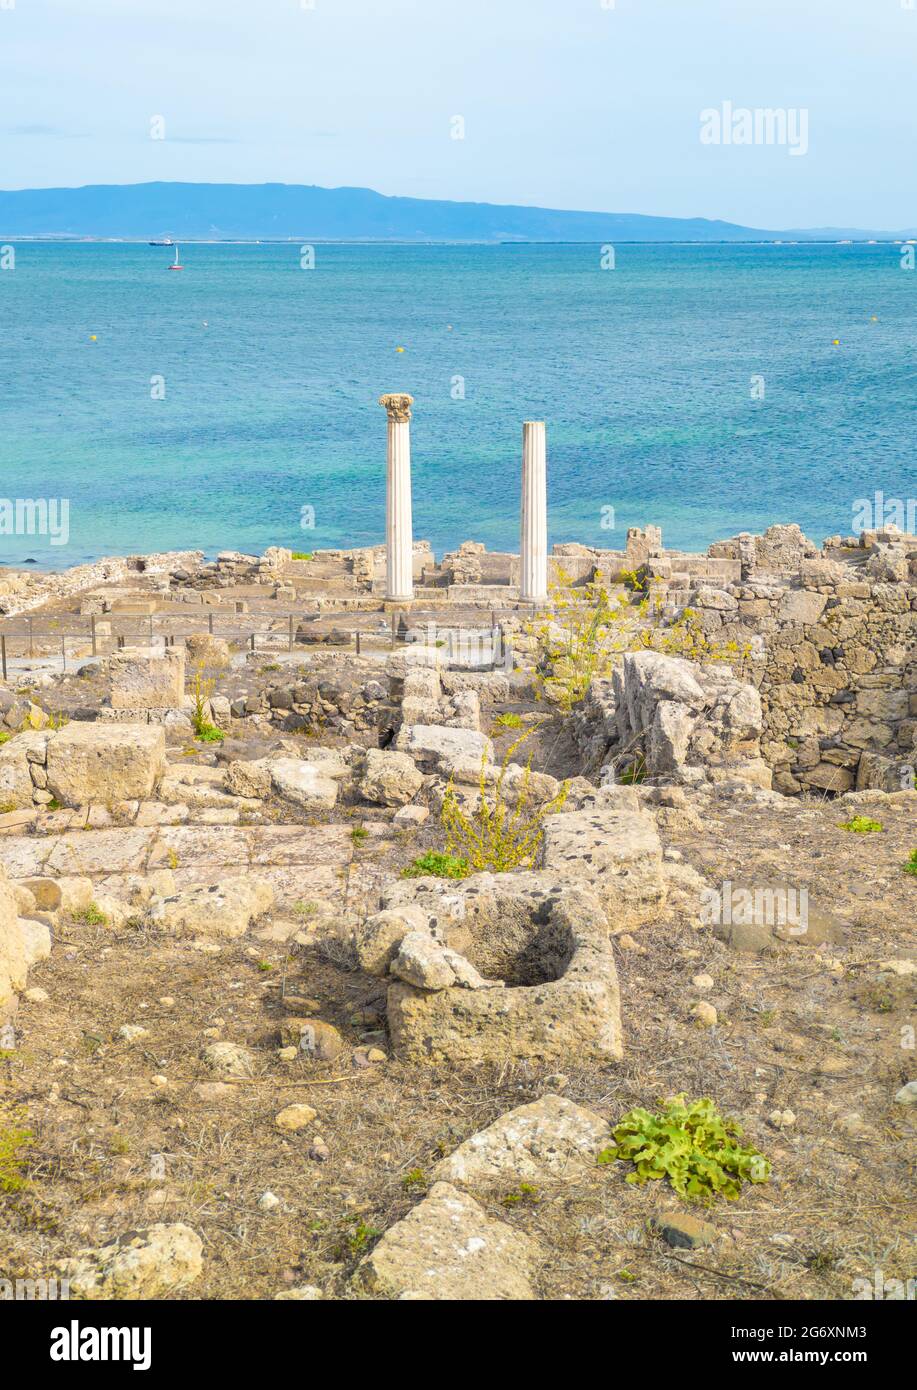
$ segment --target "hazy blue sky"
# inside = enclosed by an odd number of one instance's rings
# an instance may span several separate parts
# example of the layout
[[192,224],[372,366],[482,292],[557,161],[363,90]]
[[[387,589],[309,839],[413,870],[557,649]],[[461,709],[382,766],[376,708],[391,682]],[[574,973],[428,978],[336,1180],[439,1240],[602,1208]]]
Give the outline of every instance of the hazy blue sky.
[[[518,0],[315,0],[311,10],[296,0],[0,0],[0,185],[6,188],[170,180],[308,183],[369,186],[386,193],[664,215],[720,217],[762,227],[850,225],[891,229],[917,224],[917,11],[912,0],[613,0]],[[741,107],[807,108],[810,152],[794,158],[787,148],[701,145],[699,113],[728,100]],[[149,138],[154,115],[164,117],[166,139]],[[451,139],[450,120],[464,116],[465,140]]]

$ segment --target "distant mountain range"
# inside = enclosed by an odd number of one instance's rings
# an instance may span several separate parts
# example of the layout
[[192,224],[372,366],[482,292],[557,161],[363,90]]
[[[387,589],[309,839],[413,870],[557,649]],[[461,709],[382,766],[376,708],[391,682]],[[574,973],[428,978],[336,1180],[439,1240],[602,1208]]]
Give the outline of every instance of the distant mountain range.
[[669,218],[385,196],[369,189],[275,184],[156,183],[0,191],[0,237],[49,237],[142,240],[170,236],[177,240],[316,240],[426,242],[588,242],[667,241],[690,242],[886,240],[911,238],[915,231],[887,232],[840,228],[777,231],[751,228],[718,220]]

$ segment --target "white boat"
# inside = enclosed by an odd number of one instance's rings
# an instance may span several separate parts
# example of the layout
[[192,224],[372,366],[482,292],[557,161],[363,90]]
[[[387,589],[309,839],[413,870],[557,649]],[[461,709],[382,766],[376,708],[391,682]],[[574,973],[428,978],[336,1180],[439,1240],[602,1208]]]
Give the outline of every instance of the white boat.
[[180,260],[180,248],[176,243],[175,248],[175,261],[168,268],[173,271],[178,270],[183,270],[184,268]]

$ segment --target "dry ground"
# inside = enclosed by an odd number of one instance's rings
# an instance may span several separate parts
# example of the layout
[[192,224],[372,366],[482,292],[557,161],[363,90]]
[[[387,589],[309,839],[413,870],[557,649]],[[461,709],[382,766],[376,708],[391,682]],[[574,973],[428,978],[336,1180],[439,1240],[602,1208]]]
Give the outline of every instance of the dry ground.
[[[638,948],[618,951],[626,1050],[623,1065],[580,1070],[572,1058],[564,1079],[518,1065],[497,1073],[353,1063],[353,1048],[378,1039],[380,983],[354,970],[346,951],[334,946],[284,947],[242,938],[211,954],[142,932],[70,924],[59,933],[51,959],[33,968],[28,984],[48,991],[48,1003],[22,1005],[20,1048],[0,1061],[3,1104],[24,1106],[34,1133],[24,1190],[0,1196],[0,1273],[37,1277],[61,1256],[154,1221],[186,1221],[205,1240],[204,1275],[185,1298],[267,1298],[292,1283],[318,1283],[329,1296],[352,1297],[348,1277],[375,1237],[419,1200],[437,1157],[508,1109],[555,1089],[615,1120],[627,1109],[679,1091],[711,1096],[773,1162],[773,1180],[711,1210],[717,1241],[706,1249],[671,1251],[647,1226],[652,1211],[679,1205],[667,1186],[627,1186],[623,1163],[595,1169],[585,1180],[504,1205],[508,1192],[494,1193],[489,1210],[538,1237],[544,1256],[539,1288],[543,1298],[849,1299],[856,1276],[908,1279],[917,1275],[914,1112],[892,1104],[896,1088],[916,1077],[914,976],[895,977],[878,967],[887,958],[916,958],[917,881],[900,870],[917,839],[912,811],[900,807],[877,813],[885,832],[860,837],[838,829],[843,803],[790,803],[777,810],[721,801],[699,824],[669,814],[663,838],[712,881],[788,873],[847,923],[844,942],[820,949],[791,943],[763,955],[740,955],[715,940],[710,929],[673,913],[635,934]],[[282,990],[315,1001],[315,1013],[340,1027],[349,1044],[335,1063],[282,1062],[276,1052]],[[258,1050],[259,1074],[218,1101],[201,1101],[193,1086],[214,1079],[200,1056],[212,1030]],[[283,1135],[272,1124],[278,1109],[302,1099],[319,1111],[316,1122],[298,1135]],[[689,1013],[700,996],[690,980],[703,970],[715,980],[707,996],[721,1015],[716,1030],[699,1029]],[[406,846],[368,840],[357,852],[368,861],[410,857]],[[766,1118],[777,1107],[795,1112],[795,1126],[777,1131]],[[116,1036],[122,1023],[142,1023],[149,1035],[131,1044]],[[331,1152],[324,1163],[308,1156],[316,1134]],[[257,1206],[266,1189],[282,1200],[271,1213]]]

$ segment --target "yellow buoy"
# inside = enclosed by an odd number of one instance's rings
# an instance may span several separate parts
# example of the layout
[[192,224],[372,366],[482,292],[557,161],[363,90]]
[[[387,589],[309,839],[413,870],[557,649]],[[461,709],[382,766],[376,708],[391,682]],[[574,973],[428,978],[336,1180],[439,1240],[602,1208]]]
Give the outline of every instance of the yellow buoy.
[[90,336],[90,341],[94,341],[93,342],[97,341],[97,335],[93,334],[91,335]]
[[841,345],[840,344],[840,340],[838,339],[834,339],[832,343],[832,345],[837,346]]
[[403,353],[406,349],[402,346],[397,346],[395,350],[395,351],[399,353]]

